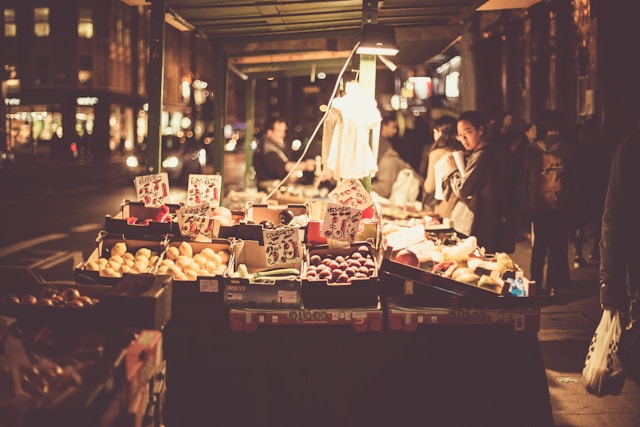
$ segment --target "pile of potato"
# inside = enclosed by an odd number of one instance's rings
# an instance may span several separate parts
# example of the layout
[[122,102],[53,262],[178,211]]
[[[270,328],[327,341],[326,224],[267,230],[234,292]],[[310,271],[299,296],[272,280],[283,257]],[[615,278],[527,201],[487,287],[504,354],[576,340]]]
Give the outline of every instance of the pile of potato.
[[216,251],[210,247],[205,247],[195,254],[193,247],[189,242],[184,241],[177,245],[171,245],[166,251],[165,256],[157,270],[157,274],[171,274],[175,280],[191,281],[197,280],[198,276],[210,276],[223,275],[227,268],[230,256],[229,250],[222,250]]
[[125,242],[117,242],[111,249],[109,258],[101,257],[96,261],[88,261],[85,265],[85,270],[94,271],[98,271],[101,277],[122,277],[123,273],[133,274],[148,273],[155,265],[159,259],[159,253],[144,247],[137,249],[135,253],[129,252]]

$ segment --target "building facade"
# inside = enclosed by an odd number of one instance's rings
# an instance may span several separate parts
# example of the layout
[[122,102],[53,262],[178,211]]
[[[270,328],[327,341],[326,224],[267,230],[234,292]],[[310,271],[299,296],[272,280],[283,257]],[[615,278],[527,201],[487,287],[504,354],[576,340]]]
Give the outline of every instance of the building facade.
[[[37,150],[51,144],[57,134],[65,148],[76,142],[77,148],[98,158],[109,156],[113,150],[130,150],[144,139],[147,132],[149,40],[150,14],[148,8],[128,6],[119,0],[57,0],[41,1],[5,0],[0,8],[0,63],[2,67],[3,99],[2,114],[8,148],[18,151],[25,146]],[[182,32],[167,25],[165,33],[165,64],[163,95],[162,134],[192,132],[197,136],[204,134],[212,125],[212,95],[207,83],[211,78],[213,60],[208,42],[192,31]]]

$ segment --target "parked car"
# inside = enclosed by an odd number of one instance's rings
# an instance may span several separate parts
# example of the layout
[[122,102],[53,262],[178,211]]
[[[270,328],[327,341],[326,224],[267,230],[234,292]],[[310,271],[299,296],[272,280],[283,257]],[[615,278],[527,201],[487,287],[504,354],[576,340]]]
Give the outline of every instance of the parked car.
[[[175,135],[164,135],[162,139],[161,158],[161,172],[166,172],[170,181],[182,183],[186,183],[190,174],[200,174],[206,164],[206,151],[203,145],[195,140]],[[131,177],[139,176],[148,174],[147,169],[147,143],[143,143],[138,145],[132,154],[126,158],[126,163],[127,169]]]

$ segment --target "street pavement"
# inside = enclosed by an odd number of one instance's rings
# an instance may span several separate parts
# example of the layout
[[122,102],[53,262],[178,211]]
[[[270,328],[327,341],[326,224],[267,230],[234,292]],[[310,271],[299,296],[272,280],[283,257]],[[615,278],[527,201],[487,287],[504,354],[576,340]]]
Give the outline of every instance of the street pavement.
[[[571,283],[559,289],[559,295],[551,301],[543,295],[539,297],[541,309],[541,324],[538,336],[545,367],[555,427],[640,427],[640,386],[628,378],[620,395],[597,397],[587,392],[581,379],[581,374],[590,341],[601,316],[598,292],[598,265],[590,262],[587,266],[577,269],[571,269]],[[517,244],[513,259],[523,270],[528,278],[531,244],[527,241],[522,241]],[[585,254],[593,243],[591,238],[585,245]]]
[[[571,282],[560,288],[558,297],[551,299],[543,295],[537,297],[541,310],[541,323],[538,338],[545,367],[555,427],[640,427],[640,386],[628,378],[620,395],[599,397],[589,394],[582,383],[581,374],[588,346],[601,315],[598,297],[598,264],[590,263],[579,269],[571,269]],[[25,166],[16,165],[11,174],[16,179],[20,174],[18,170],[27,171],[47,165],[62,171],[83,167],[95,169],[97,165],[92,162],[80,160],[63,165],[43,163]],[[517,243],[515,252],[511,256],[529,278],[531,246],[528,240],[523,240]],[[231,162],[225,162],[225,184],[238,187],[244,165],[242,161],[234,157]],[[110,162],[120,163],[124,160],[119,156],[114,156]],[[585,254],[593,242],[591,237],[585,244]],[[110,168],[108,162],[104,167]]]

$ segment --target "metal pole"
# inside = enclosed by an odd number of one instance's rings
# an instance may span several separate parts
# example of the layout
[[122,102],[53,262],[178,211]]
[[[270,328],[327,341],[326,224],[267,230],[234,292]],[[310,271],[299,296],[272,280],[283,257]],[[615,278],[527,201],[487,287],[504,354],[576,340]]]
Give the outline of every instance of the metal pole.
[[[370,96],[375,99],[376,89],[375,91],[376,75],[376,55],[364,54],[360,56],[359,79],[359,86],[362,94],[366,96]],[[364,0],[362,13],[363,17],[362,24],[377,23],[378,12],[377,7],[377,2],[374,3],[370,0]],[[371,189],[371,176],[360,179],[363,185],[369,192]],[[377,127],[369,131],[369,141],[370,147],[373,143],[373,131],[379,131]]]
[[248,175],[250,170],[253,165],[253,149],[251,145],[253,140],[255,125],[255,102],[256,80],[252,78],[246,81],[246,94],[245,98],[246,108],[246,118],[245,141],[245,178],[244,180],[246,189],[248,182]]
[[224,146],[225,142],[224,133],[224,129],[226,118],[227,77],[227,57],[223,50],[220,46],[215,46],[214,56],[215,60],[214,69],[215,69],[214,90],[214,128],[213,155],[213,163],[214,173],[221,174],[224,183]]
[[150,46],[149,75],[148,82],[149,104],[148,139],[147,150],[147,173],[157,173],[161,172],[161,134],[161,120],[163,100],[164,64],[165,16],[165,9],[164,0],[151,0],[151,9]]

